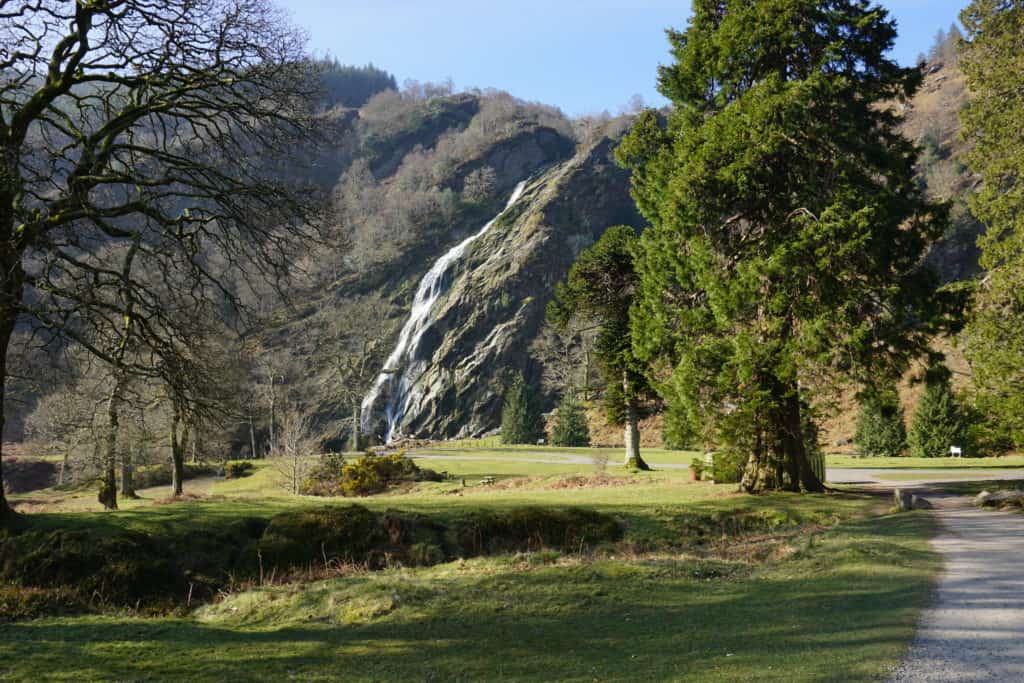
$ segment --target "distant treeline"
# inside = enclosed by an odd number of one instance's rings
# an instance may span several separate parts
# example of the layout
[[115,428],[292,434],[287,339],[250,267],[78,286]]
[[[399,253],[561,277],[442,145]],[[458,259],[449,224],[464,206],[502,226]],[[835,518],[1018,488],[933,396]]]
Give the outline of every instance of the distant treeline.
[[360,66],[343,65],[336,58],[328,56],[317,61],[322,70],[321,77],[325,91],[324,98],[326,108],[338,106],[358,108],[367,103],[375,94],[388,90],[397,90],[398,86],[394,75],[371,64]]

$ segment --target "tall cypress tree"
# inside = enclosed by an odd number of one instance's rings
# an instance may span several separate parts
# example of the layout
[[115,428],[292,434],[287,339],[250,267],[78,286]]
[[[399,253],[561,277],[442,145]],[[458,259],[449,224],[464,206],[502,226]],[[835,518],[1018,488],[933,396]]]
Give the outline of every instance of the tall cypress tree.
[[803,406],[814,400],[813,389],[846,379],[866,381],[901,374],[910,359],[924,351],[929,336],[947,327],[953,304],[935,293],[937,278],[920,265],[926,248],[945,229],[946,210],[927,201],[915,178],[916,148],[897,131],[901,118],[891,103],[912,96],[922,79],[918,68],[901,68],[889,55],[897,30],[884,9],[860,0],[695,0],[689,28],[669,33],[675,63],[660,68],[659,89],[675,106],[666,123],[655,111],[642,114],[618,151],[619,161],[632,169],[633,197],[653,226],[643,234],[638,254],[639,291],[633,314],[633,345],[668,402],[692,417],[720,447],[749,454],[740,488],[749,492],[824,489],[809,463]]

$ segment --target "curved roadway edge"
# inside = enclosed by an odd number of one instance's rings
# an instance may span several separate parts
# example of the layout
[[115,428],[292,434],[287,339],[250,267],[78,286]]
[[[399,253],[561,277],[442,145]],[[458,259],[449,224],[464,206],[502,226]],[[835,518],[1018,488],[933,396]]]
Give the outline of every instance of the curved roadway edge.
[[937,498],[935,513],[941,524],[941,531],[933,541],[933,546],[944,558],[944,570],[930,604],[921,614],[917,634],[902,665],[892,674],[891,683],[929,682],[1024,681],[1024,564],[1024,515],[976,509],[964,498]]
[[[972,508],[968,498],[942,495],[922,488],[935,484],[972,481],[1024,480],[1024,470],[967,469],[923,470],[830,468],[827,479],[832,484],[866,485],[873,489],[914,488],[935,503],[934,513],[940,522],[940,531],[931,543],[944,559],[944,569],[929,606],[922,611],[917,633],[902,664],[894,671],[889,683],[1012,681],[1024,681],[1024,515]],[[591,461],[587,456],[552,452],[539,453],[532,457],[462,456],[425,453],[415,455],[427,459],[461,459],[521,461],[560,464],[583,464]],[[650,462],[652,468],[681,469],[688,465]],[[886,479],[885,475],[900,475],[900,481]],[[904,477],[911,474],[921,476],[910,481]]]

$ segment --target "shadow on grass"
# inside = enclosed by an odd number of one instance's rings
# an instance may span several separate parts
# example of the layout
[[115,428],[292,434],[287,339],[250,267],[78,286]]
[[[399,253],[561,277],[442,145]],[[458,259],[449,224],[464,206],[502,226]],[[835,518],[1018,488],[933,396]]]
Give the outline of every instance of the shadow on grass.
[[359,621],[339,619],[334,600],[347,585],[360,595],[376,578],[346,579],[292,596],[287,623],[244,626],[227,621],[83,619],[30,622],[0,627],[0,678],[33,675],[38,679],[280,680],[289,676],[302,680],[491,680],[496,678],[578,680],[872,680],[897,661],[913,633],[917,610],[926,598],[936,562],[923,541],[930,529],[929,519],[912,513],[847,524],[822,536],[787,561],[764,566],[748,578],[706,578],[697,562],[598,562],[523,571],[501,570],[485,575],[458,572],[408,576],[419,590],[380,589],[390,602],[380,614]]

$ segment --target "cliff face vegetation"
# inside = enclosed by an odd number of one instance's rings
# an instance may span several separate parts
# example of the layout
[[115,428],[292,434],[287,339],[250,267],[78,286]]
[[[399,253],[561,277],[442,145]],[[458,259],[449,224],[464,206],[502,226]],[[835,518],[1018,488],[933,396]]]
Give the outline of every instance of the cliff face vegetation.
[[[499,213],[518,182],[527,181],[522,198],[453,266],[435,310],[435,322],[424,332],[417,357],[422,370],[408,390],[409,400],[393,428],[403,437],[442,438],[482,434],[497,427],[503,391],[512,372],[522,371],[535,382],[556,373],[541,354],[528,352],[542,334],[545,305],[578,254],[614,225],[644,226],[628,194],[629,175],[614,164],[613,151],[629,121],[621,120],[583,130],[553,110],[519,102],[501,93],[442,95],[420,100],[388,91],[377,96],[357,113],[350,111],[352,135],[331,154],[341,169],[331,192],[338,225],[351,234],[351,248],[340,263],[314,263],[320,283],[304,307],[281,318],[281,325],[268,336],[267,349],[281,351],[307,369],[292,380],[311,389],[330,382],[330,349],[337,349],[338,325],[368,325],[365,337],[379,342],[366,383],[384,367],[409,311],[419,281],[441,255]],[[966,87],[953,50],[935,53],[918,94],[904,106],[904,133],[924,149],[918,175],[933,199],[951,202],[951,228],[928,254],[946,282],[968,278],[978,271],[976,239],[981,230],[962,198],[975,181],[964,165],[958,113],[967,101]],[[317,406],[320,417],[342,435],[350,429],[352,409],[328,399]],[[377,439],[386,432],[386,392],[366,419]]]
[[[581,250],[614,224],[642,225],[628,193],[628,174],[613,163],[613,149],[629,121],[625,118],[570,122],[554,109],[519,101],[503,93],[423,94],[387,91],[375,96],[359,110],[338,110],[349,128],[335,150],[315,150],[326,179],[336,171],[330,194],[333,223],[349,244],[345,250],[321,252],[306,265],[308,285],[292,305],[276,311],[276,323],[259,341],[259,353],[300,401],[316,397],[309,406],[335,437],[351,436],[355,395],[341,400],[337,362],[358,347],[369,348],[359,380],[348,379],[364,396],[376,375],[385,369],[385,361],[410,311],[419,282],[439,257],[497,216],[519,182],[526,182],[522,198],[446,273],[442,295],[414,359],[423,368],[395,431],[405,436],[442,437],[482,433],[496,426],[504,383],[510,372],[523,371],[533,379],[544,371],[527,351],[543,325],[544,310],[553,290]],[[375,439],[384,435],[383,410],[390,396],[385,391],[365,419]]]

